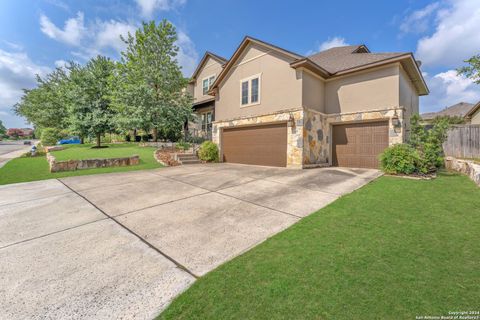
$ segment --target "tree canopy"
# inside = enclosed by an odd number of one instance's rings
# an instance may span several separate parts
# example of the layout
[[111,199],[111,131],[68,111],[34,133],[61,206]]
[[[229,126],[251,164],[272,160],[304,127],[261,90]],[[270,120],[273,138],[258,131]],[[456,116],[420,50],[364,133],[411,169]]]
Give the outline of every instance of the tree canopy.
[[65,68],[58,68],[44,77],[37,76],[37,88],[25,90],[20,102],[13,107],[15,113],[24,117],[38,129],[51,128],[69,131],[82,137],[96,137],[99,146],[102,134],[130,130],[143,129],[146,133],[153,132],[155,140],[159,137],[176,141],[181,135],[184,123],[192,117],[191,98],[185,89],[188,79],[184,78],[177,60],[178,51],[176,30],[170,22],[164,20],[157,24],[153,21],[142,25],[133,35],[129,33],[127,37],[121,39],[128,45],[119,62],[115,62],[106,57],[98,56],[89,60],[84,66],[71,61]]
[[116,102],[120,112],[119,122],[125,127],[138,127],[147,131],[152,130],[156,141],[159,131],[163,138],[171,138],[175,139],[174,135],[179,132],[187,119],[192,117],[191,98],[184,91],[188,81],[182,74],[176,58],[179,48],[175,44],[177,36],[174,26],[166,20],[162,20],[157,26],[154,21],[147,23],[143,23],[134,35],[129,34],[127,38],[122,38],[127,46],[126,51],[122,53],[122,58],[119,64],[119,73],[117,85]]
[[24,90],[24,94],[21,98],[20,102],[13,107],[15,114],[25,117],[29,122],[40,128],[51,127],[60,129],[64,129],[68,127],[68,121],[69,113],[67,107],[67,94],[68,76],[65,70],[61,68],[58,68],[43,78],[37,75],[37,87],[30,90]]
[[115,64],[108,58],[101,56],[97,56],[89,61],[84,67],[77,64],[71,63],[68,67],[70,80],[69,87],[69,112],[70,116],[69,120],[71,130],[81,136],[96,137],[97,147],[100,147],[100,136],[107,132],[112,132],[117,128],[114,120],[116,113],[112,106],[112,78],[115,73]]
[[477,84],[480,84],[480,54],[478,54],[463,62],[469,63],[467,64],[469,65],[457,69],[458,73],[458,74],[463,75],[468,78],[469,78]]

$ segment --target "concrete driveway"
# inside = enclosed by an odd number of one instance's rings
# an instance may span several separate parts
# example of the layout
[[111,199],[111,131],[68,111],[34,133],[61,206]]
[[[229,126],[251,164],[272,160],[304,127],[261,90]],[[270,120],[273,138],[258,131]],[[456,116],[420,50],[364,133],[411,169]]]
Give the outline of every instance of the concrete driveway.
[[176,296],[191,285],[197,278],[293,224],[303,217],[367,183],[380,175],[377,170],[330,168],[300,170],[227,164],[213,164],[165,168],[156,170],[86,176],[0,186],[0,318],[5,319],[32,318],[93,318],[97,319],[130,318],[148,319],[154,317]]

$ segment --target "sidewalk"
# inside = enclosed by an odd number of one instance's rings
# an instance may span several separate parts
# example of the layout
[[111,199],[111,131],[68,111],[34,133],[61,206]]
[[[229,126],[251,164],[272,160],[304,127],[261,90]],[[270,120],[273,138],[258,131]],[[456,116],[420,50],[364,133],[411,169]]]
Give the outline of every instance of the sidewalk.
[[0,157],[0,168],[1,168],[9,161],[15,158],[19,157],[30,150],[32,146],[27,145],[24,148],[10,152],[5,154],[1,154]]

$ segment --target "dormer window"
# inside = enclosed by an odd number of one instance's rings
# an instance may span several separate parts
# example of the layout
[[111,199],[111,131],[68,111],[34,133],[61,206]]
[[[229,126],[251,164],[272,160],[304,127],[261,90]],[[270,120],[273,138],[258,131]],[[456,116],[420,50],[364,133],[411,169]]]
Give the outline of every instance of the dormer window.
[[202,82],[203,95],[207,95],[210,88],[214,82],[215,80],[215,75],[213,75],[203,79]]
[[241,79],[240,84],[241,106],[243,107],[248,106],[255,105],[260,103],[260,92],[261,74],[258,74],[242,80]]

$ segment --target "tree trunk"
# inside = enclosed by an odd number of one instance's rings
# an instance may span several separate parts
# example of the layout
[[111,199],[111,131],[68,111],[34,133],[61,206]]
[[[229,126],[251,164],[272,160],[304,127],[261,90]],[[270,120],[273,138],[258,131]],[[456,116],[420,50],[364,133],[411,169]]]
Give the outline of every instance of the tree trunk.
[[81,142],[80,140],[81,144],[84,144],[84,138],[82,135],[80,138]]
[[101,137],[100,133],[97,133],[96,138],[96,146],[99,147],[100,147],[101,143]]
[[158,130],[155,126],[153,129],[153,138],[156,143],[158,139]]

